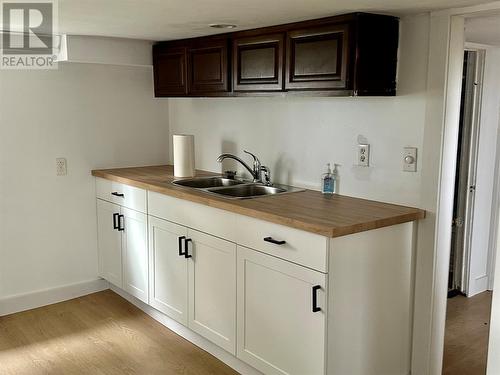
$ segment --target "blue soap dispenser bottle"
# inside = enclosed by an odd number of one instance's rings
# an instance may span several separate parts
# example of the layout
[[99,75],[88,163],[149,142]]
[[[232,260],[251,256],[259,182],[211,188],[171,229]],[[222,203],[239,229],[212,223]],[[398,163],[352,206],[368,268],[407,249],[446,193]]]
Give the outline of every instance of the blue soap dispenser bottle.
[[322,193],[325,195],[331,195],[334,193],[335,189],[335,178],[333,173],[332,172],[330,163],[328,163],[327,166],[327,171],[322,176]]

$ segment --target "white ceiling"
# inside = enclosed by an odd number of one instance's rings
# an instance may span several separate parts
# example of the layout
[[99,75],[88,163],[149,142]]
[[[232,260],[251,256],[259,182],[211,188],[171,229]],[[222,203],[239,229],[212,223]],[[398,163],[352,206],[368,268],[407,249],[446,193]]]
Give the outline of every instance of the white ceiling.
[[500,14],[495,16],[483,17],[478,17],[466,19],[465,27],[466,41],[471,42],[485,44],[489,45],[500,46]]
[[356,11],[368,11],[400,15],[438,9],[482,3],[486,0],[59,0],[59,29],[62,33],[85,35],[96,35],[155,40],[166,40],[220,33],[220,31],[207,26],[213,23],[232,23],[238,25],[239,30],[315,18]]

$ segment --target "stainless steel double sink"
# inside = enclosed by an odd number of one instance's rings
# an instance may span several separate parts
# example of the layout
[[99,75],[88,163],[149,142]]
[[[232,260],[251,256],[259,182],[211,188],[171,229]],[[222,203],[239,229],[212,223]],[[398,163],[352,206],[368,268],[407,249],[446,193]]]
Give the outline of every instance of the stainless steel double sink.
[[225,177],[202,177],[176,180],[172,182],[175,185],[195,189],[230,199],[247,199],[295,192],[304,191],[304,189],[281,185],[276,185],[270,186],[260,183],[250,182],[242,180],[223,178]]

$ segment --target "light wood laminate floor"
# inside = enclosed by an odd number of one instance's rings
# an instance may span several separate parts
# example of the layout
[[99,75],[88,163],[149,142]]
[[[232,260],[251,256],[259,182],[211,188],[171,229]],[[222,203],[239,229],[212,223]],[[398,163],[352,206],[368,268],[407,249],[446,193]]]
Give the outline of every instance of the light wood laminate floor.
[[484,375],[486,372],[486,365],[492,292],[485,292],[470,298],[462,296],[458,296],[448,299],[444,355],[443,372],[444,375]]
[[134,374],[147,375],[151,374],[218,375],[232,375],[237,373],[216,358],[174,333],[110,290],[9,316],[0,317],[0,375],[34,375],[43,374],[58,375],[87,374],[91,375]]

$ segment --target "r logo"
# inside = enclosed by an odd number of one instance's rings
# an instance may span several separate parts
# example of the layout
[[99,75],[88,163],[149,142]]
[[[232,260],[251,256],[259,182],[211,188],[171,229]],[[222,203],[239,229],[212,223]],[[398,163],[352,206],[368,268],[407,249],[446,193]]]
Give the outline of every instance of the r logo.
[[53,2],[2,2],[3,26],[4,26],[3,39],[3,54],[14,54],[21,55],[34,54],[39,55],[48,54],[52,54],[53,42]]

